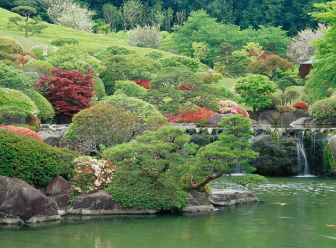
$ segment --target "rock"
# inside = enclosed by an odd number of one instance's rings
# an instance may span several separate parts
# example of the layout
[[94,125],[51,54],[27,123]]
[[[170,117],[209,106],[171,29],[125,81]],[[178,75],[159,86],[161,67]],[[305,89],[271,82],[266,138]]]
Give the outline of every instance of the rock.
[[268,112],[264,111],[266,112],[261,112],[259,115],[258,120],[258,124],[262,125],[266,125],[275,124],[276,122],[273,116],[270,112]]
[[257,197],[255,196],[253,192],[249,191],[238,190],[230,189],[216,189],[212,188],[212,194],[209,200],[213,205],[218,206],[227,206],[246,203],[257,202],[259,201]]
[[208,211],[212,211],[214,210],[214,206],[210,203],[209,199],[203,194],[200,192],[194,191],[190,191],[192,192],[188,193],[189,203],[180,211],[185,212],[195,212]]
[[150,214],[157,213],[157,210],[149,209],[139,209],[132,207],[123,208],[120,203],[114,202],[111,197],[109,193],[103,190],[100,190],[94,193],[79,195],[68,208],[66,211],[69,214],[92,215],[118,214]]
[[295,110],[294,114],[296,117],[297,118],[307,117],[309,116],[308,113],[308,109],[296,109],[296,112]]
[[259,157],[249,163],[257,169],[256,173],[266,176],[293,176],[299,174],[303,168],[299,168],[297,165],[298,161],[297,150],[297,139],[293,137],[287,137],[283,136],[280,140],[273,139],[271,135],[262,134],[253,138],[252,143],[251,149],[259,153]]
[[61,219],[57,211],[57,206],[55,202],[47,197],[38,190],[21,180],[7,177],[3,176],[0,176],[0,223],[34,223],[49,220]]
[[311,120],[307,117],[302,117],[298,119],[297,120],[292,122],[292,123],[289,124],[292,126],[308,126],[308,128],[311,124]]
[[71,197],[71,183],[64,179],[63,177],[59,176],[54,176],[49,182],[46,187],[41,190],[43,193],[52,199],[56,202],[59,209],[61,209],[65,207],[71,203],[69,201]]
[[227,118],[231,116],[233,114],[215,114],[211,116],[210,116],[206,125],[207,126],[218,126],[218,124],[222,119],[223,118]]
[[297,116],[296,118],[295,114],[287,113],[283,113],[280,117],[280,124],[289,124],[297,120]]
[[60,141],[66,131],[68,127],[67,125],[54,125],[42,124],[40,128],[42,129],[38,132],[37,133],[42,137],[44,142],[50,145],[55,146],[59,146]]

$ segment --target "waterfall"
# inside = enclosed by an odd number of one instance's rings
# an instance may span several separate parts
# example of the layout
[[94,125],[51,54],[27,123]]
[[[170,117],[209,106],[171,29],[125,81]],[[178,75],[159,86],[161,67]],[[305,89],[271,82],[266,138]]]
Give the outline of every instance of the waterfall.
[[[303,174],[300,174],[300,176],[308,177],[312,177],[315,176],[311,174],[309,164],[304,146],[304,139],[305,131],[302,131],[301,134],[301,139],[297,144],[297,151],[298,163],[298,167],[301,168],[302,161],[301,158],[302,156],[304,164],[304,169]],[[313,144],[312,144],[314,151],[315,149],[315,134],[314,137]]]

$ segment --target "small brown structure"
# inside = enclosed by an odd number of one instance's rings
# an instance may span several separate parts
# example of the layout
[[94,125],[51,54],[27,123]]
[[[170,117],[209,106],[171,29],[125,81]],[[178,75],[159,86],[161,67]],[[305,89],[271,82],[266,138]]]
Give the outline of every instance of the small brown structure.
[[305,78],[313,68],[313,65],[312,65],[316,60],[311,59],[311,60],[306,61],[301,64],[300,63],[299,71],[299,75],[301,78]]

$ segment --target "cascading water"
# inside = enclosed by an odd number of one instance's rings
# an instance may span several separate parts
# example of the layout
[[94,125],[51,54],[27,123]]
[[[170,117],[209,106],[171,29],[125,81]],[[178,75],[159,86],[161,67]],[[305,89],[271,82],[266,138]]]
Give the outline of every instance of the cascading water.
[[[303,140],[304,140],[305,131],[302,131],[301,134],[301,138],[299,142],[297,143],[297,147],[298,165],[299,169],[304,161],[304,169],[303,174],[298,175],[300,176],[307,177],[313,177],[315,176],[311,174],[310,168],[306,153]],[[312,143],[313,148],[311,149],[315,149],[315,136],[312,137],[314,137],[313,144]],[[303,162],[301,159],[302,157],[303,158]]]

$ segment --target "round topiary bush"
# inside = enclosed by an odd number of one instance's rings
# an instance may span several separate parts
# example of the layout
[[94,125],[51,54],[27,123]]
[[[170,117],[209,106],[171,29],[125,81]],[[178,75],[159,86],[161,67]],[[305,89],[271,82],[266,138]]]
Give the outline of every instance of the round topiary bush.
[[125,142],[128,142],[140,133],[141,127],[139,118],[134,114],[127,111],[123,108],[109,105],[110,104],[102,103],[81,111],[74,116],[69,128],[65,134],[65,140],[64,142],[74,150],[78,151],[83,154],[90,155],[91,153],[95,154],[99,154],[103,151],[105,147],[108,147]]
[[51,177],[63,173],[70,173],[73,169],[73,159],[78,155],[65,149],[50,146],[40,141],[8,130],[0,129],[0,175],[21,179],[34,186],[42,186],[48,183]]
[[31,79],[27,76],[23,74],[23,72],[10,66],[5,65],[4,63],[0,62],[0,87],[15,89],[20,90],[24,89],[31,88],[32,83]]
[[329,98],[321,100],[319,100],[314,103],[310,106],[308,112],[311,118],[315,120],[321,120],[326,119],[332,117],[336,117],[336,98],[332,97]]
[[51,71],[54,67],[48,62],[44,60],[32,60],[24,64],[23,70],[27,76],[29,76],[34,83],[37,83],[41,78],[50,74],[51,74]]
[[9,131],[15,132],[26,136],[31,137],[35,139],[39,140],[43,142],[43,140],[41,136],[39,135],[34,131],[28,128],[23,127],[11,126],[2,126],[0,129],[5,129]]
[[55,115],[55,111],[52,106],[50,102],[43,96],[41,94],[34,90],[24,90],[24,92],[35,104],[39,110],[39,114],[37,116],[44,122],[49,122],[52,120]]
[[42,45],[37,45],[30,49],[30,51],[34,53],[36,55],[37,59],[42,60],[46,60],[58,50],[58,47],[54,46]]
[[0,51],[2,51],[8,53],[8,54],[19,53],[19,54],[23,52],[23,48],[21,44],[15,39],[10,37],[0,37]]
[[94,97],[92,97],[98,101],[101,100],[105,95],[106,97],[105,87],[103,82],[99,77],[95,76],[93,76],[92,79],[93,82],[95,83],[93,87],[94,88],[94,92],[96,93]]
[[115,95],[122,94],[122,93],[130,97],[136,97],[143,96],[145,93],[146,95],[147,90],[139,85],[133,81],[129,81],[125,80],[126,81],[117,81],[115,84]]
[[7,123],[6,120],[16,116],[18,116],[26,118],[28,114],[35,115],[39,114],[39,111],[37,107],[31,99],[27,96],[21,92],[17,90],[4,88],[0,88],[0,122],[4,122]]

